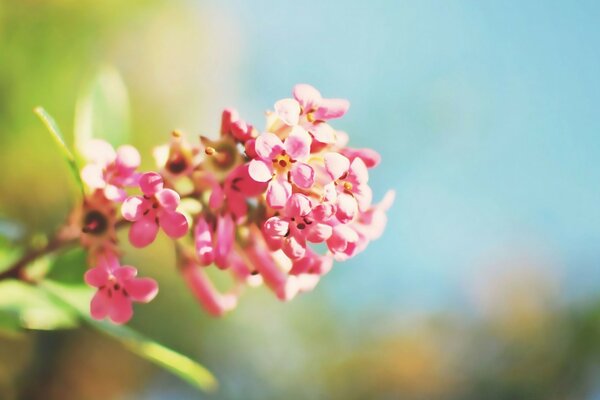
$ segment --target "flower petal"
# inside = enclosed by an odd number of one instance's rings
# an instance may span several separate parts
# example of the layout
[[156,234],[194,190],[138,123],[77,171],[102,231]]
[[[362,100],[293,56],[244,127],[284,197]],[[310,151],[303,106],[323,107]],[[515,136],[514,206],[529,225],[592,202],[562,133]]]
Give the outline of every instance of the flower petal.
[[318,106],[322,98],[321,93],[317,89],[312,86],[308,84],[296,84],[293,89],[293,95],[295,99],[299,102],[303,109],[303,112],[306,113],[311,111]]
[[338,195],[336,216],[344,225],[352,220],[353,220],[358,212],[358,208],[357,203],[354,197],[346,193],[342,193]]
[[354,180],[360,184],[364,184],[368,182],[368,171],[367,167],[362,159],[357,157],[352,162],[349,169],[349,179]]
[[89,285],[93,287],[98,288],[105,285],[108,280],[109,274],[107,269],[102,267],[97,267],[89,269],[85,272],[84,277],[84,281]]
[[141,248],[146,246],[152,243],[155,239],[158,232],[158,226],[153,218],[143,217],[133,223],[129,231],[129,239],[132,245],[136,247]]
[[148,201],[140,196],[131,196],[124,201],[121,206],[121,212],[124,218],[129,221],[136,221],[142,218],[144,211],[149,208]]
[[103,167],[98,164],[87,164],[81,171],[81,177],[84,182],[89,188],[94,189],[101,188],[105,187],[106,183],[103,174]]
[[130,171],[136,169],[140,164],[141,160],[140,155],[136,148],[130,145],[124,145],[117,148],[116,164],[120,167]]
[[194,266],[189,266],[183,269],[182,273],[185,281],[188,285],[195,297],[208,313],[214,316],[219,316],[233,309],[237,304],[237,297],[230,294],[223,295],[219,293],[203,270]]
[[120,282],[131,279],[135,278],[137,275],[137,269],[133,267],[129,266],[123,266],[117,269],[116,269],[112,272],[115,278]]
[[289,236],[283,243],[282,249],[285,254],[291,259],[296,259],[300,258],[304,256],[306,252],[306,245],[302,239],[302,241],[293,236]]
[[322,143],[326,143],[330,144],[336,142],[336,133],[334,129],[328,124],[324,122],[314,122],[309,129],[310,133],[312,134],[315,140]]
[[131,299],[124,295],[122,291],[113,291],[108,313],[110,318],[114,323],[119,324],[123,324],[129,321],[133,315],[133,311]]
[[263,228],[264,233],[268,236],[274,238],[280,238],[285,236],[289,231],[289,222],[276,216],[274,216],[265,221]]
[[266,196],[269,206],[276,209],[284,207],[290,197],[292,192],[292,188],[290,183],[283,179],[274,179],[270,181],[268,186]]
[[166,211],[160,214],[159,221],[160,225],[167,235],[173,239],[179,238],[183,236],[187,233],[189,227],[187,220],[184,215],[178,212],[170,212]]
[[135,278],[127,281],[125,285],[125,289],[129,295],[132,299],[138,302],[147,303],[151,301],[157,295],[158,291],[158,286],[157,282],[153,279],[149,278]]
[[348,100],[344,99],[322,99],[317,109],[314,113],[315,119],[320,120],[327,120],[341,117],[346,113],[349,108],[350,104]]
[[234,222],[230,215],[220,216],[217,222],[216,234],[215,257],[215,264],[221,268],[227,268],[229,256],[231,252],[235,238],[234,229]]
[[248,171],[250,176],[254,181],[259,182],[267,182],[272,179],[272,172],[271,165],[261,160],[257,160],[255,159],[250,161]]
[[325,167],[329,175],[332,180],[336,180],[340,178],[343,174],[347,172],[350,166],[350,160],[343,155],[335,152],[329,152],[324,155],[324,159]]
[[330,225],[319,223],[313,223],[308,230],[307,235],[307,240],[314,243],[320,243],[328,239],[332,234],[332,228]]
[[255,141],[255,150],[258,156],[262,159],[266,161],[271,161],[275,157],[281,153],[283,149],[283,143],[279,137],[274,134],[269,132],[265,132],[257,137]]
[[292,217],[303,217],[309,214],[311,210],[311,204],[310,200],[306,195],[298,193],[294,193],[291,197],[289,201],[286,206],[286,212],[287,216]]
[[305,189],[309,189],[313,186],[315,178],[315,174],[313,169],[310,165],[303,163],[298,162],[294,165],[290,171],[291,179],[294,184],[301,188]]
[[89,160],[91,162],[100,164],[103,166],[110,163],[115,160],[116,154],[112,146],[107,142],[103,140],[99,139],[92,139],[83,144],[82,149],[82,153],[85,159]]
[[141,175],[139,182],[140,187],[143,193],[148,196],[152,196],[164,188],[163,178],[158,173],[154,172],[148,172]]
[[214,253],[212,235],[210,228],[205,218],[202,215],[198,220],[194,229],[194,237],[196,253],[199,261],[202,266],[208,265],[212,263],[214,259]]
[[299,121],[299,117],[301,112],[300,104],[294,99],[288,98],[277,101],[274,106],[275,112],[278,116],[286,125],[293,126],[297,125]]
[[290,134],[285,141],[284,145],[286,153],[294,160],[305,160],[309,156],[310,152],[310,148],[312,140],[310,136],[307,131],[303,128],[299,126],[294,126]]
[[174,211],[180,203],[180,197],[178,193],[171,189],[162,189],[155,194],[156,199],[163,208],[170,211]]
[[105,290],[98,290],[94,295],[90,303],[90,314],[94,319],[98,320],[102,320],[107,316],[110,305],[111,300],[108,296]]

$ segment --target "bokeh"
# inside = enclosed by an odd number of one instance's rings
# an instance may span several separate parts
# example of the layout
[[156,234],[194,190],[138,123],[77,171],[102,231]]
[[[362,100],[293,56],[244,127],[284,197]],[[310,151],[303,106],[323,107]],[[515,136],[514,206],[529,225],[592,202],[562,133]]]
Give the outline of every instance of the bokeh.
[[108,135],[115,131],[142,150],[144,167],[152,168],[151,147],[167,140],[171,129],[180,129],[190,137],[217,134],[221,108],[233,106],[258,127],[274,100],[288,96],[295,82],[311,83],[329,97],[347,97],[353,106],[340,125],[356,147],[372,147],[384,158],[371,179],[377,200],[390,188],[397,192],[385,235],[353,260],[336,266],[314,291],[283,305],[264,289],[248,290],[237,310],[218,320],[206,315],[187,292],[173,265],[173,250],[165,236],[144,252],[127,247],[125,260],[158,279],[162,291],[153,303],[137,310],[131,325],[141,332],[203,363],[217,375],[221,386],[215,394],[205,395],[88,328],[0,338],[0,399],[8,399],[512,399],[600,399],[600,26],[600,3],[593,1],[317,1],[289,2],[279,1],[105,0],[1,0],[0,7],[0,209],[3,230],[28,241],[53,232],[65,219],[76,198],[68,168],[31,109],[40,104],[53,114],[71,144],[82,120],[75,118],[86,98],[103,79],[123,84],[107,99],[128,113],[120,125],[110,120],[96,121]]

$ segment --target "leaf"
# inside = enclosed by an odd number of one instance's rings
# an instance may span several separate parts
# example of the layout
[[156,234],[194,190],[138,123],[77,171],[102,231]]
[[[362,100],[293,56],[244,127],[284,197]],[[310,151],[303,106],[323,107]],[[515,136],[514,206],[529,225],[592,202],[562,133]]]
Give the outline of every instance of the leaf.
[[125,347],[134,353],[162,367],[191,384],[206,391],[214,391],[219,383],[209,370],[191,359],[164,346],[157,343],[128,327],[116,325],[103,321],[96,321],[89,316],[88,306],[93,290],[85,286],[66,285],[46,280],[41,285],[50,293],[58,298],[78,312],[81,318],[97,330],[120,341]]
[[57,282],[73,284],[84,284],[83,277],[88,267],[86,253],[82,247],[76,247],[65,251],[56,256],[53,260],[46,278]]
[[54,119],[41,107],[35,107],[34,112],[44,124],[54,140],[57,144],[67,162],[83,196],[84,196],[84,187],[76,160],[72,152],[70,151],[65,142],[58,126]]
[[[18,325],[26,329],[45,330],[68,329],[78,326],[77,314],[71,309],[58,302],[43,290],[16,280],[6,280],[0,283],[0,310],[4,315],[5,321],[11,324],[14,320],[18,321]],[[8,319],[11,314],[13,316],[13,320]]]
[[128,92],[120,73],[113,67],[105,65],[86,86],[82,94],[77,100],[75,118],[75,147],[81,153],[86,142],[93,138],[104,139],[115,147],[128,141],[130,130],[130,110]]

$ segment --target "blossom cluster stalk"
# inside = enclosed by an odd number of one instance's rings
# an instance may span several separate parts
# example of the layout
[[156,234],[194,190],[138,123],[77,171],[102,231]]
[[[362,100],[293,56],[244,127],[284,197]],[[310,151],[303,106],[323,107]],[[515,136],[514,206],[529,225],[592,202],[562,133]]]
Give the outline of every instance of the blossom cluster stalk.
[[[325,98],[311,85],[299,84],[294,87],[292,97],[276,101],[274,110],[266,112],[266,126],[262,132],[241,118],[236,110],[223,110],[219,137],[187,138],[176,130],[168,143],[154,150],[155,171],[140,172],[141,158],[135,147],[127,145],[115,149],[103,140],[92,140],[83,152],[88,162],[80,173],[87,189],[84,203],[72,213],[71,225],[80,231],[80,242],[87,250],[91,269],[85,274],[85,281],[97,290],[91,302],[90,312],[94,319],[108,318],[116,324],[126,323],[133,315],[132,302],[148,303],[158,294],[158,283],[150,278],[138,278],[135,267],[121,265],[122,251],[115,232],[116,224],[128,226],[128,239],[132,246],[140,249],[151,245],[161,232],[177,242],[179,271],[193,295],[209,314],[219,316],[235,308],[244,288],[264,284],[281,300],[288,301],[301,292],[312,290],[323,275],[330,271],[335,261],[343,261],[355,256],[382,234],[386,223],[386,212],[393,201],[394,192],[389,191],[380,203],[373,203],[373,194],[369,182],[369,171],[381,162],[378,153],[373,150],[348,147],[348,135],[332,126],[329,121],[342,117],[349,108],[348,100]],[[219,271],[229,274],[233,283],[228,290],[219,290],[210,277]]]

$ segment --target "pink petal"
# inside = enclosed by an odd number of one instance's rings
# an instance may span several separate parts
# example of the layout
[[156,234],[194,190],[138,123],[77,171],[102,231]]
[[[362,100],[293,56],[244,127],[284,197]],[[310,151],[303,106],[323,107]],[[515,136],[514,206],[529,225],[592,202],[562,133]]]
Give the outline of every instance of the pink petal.
[[333,203],[337,202],[337,191],[336,186],[334,182],[332,182],[323,186],[323,197],[324,201],[331,203]]
[[308,229],[307,236],[307,240],[314,243],[320,243],[328,239],[332,234],[332,228],[330,225],[319,223],[313,223]]
[[109,317],[114,323],[119,324],[123,324],[129,321],[133,315],[132,303],[130,299],[126,296],[125,296],[121,290],[117,291],[113,291],[111,300],[109,308]]
[[194,236],[196,252],[200,263],[204,266],[208,265],[212,263],[214,259],[214,255],[212,235],[211,231],[205,219],[201,216],[198,220],[196,226],[194,230]]
[[315,140],[322,143],[326,143],[331,144],[336,142],[336,135],[335,131],[331,126],[324,122],[316,122],[308,129],[313,136]]
[[306,245],[303,241],[299,241],[298,239],[293,236],[289,236],[283,243],[282,250],[289,258],[294,259],[300,258],[305,255],[306,249]]
[[350,166],[350,160],[346,157],[338,153],[334,152],[329,152],[324,155],[324,159],[325,167],[329,175],[332,180],[336,180],[340,178],[343,174],[347,172]]
[[110,163],[115,160],[116,154],[112,146],[107,142],[103,140],[99,139],[93,139],[88,141],[83,145],[82,152],[83,156],[88,160],[94,163],[98,163],[104,166]]
[[120,268],[120,263],[118,257],[111,251],[103,251],[98,258],[98,267],[103,268],[109,272],[111,272],[119,268]]
[[129,231],[129,239],[132,245],[136,247],[141,248],[146,246],[152,243],[155,239],[158,232],[158,226],[153,218],[143,217],[133,223]]
[[335,206],[329,202],[318,204],[318,205],[314,207],[312,211],[312,215],[316,220],[321,222],[329,220],[334,214],[336,210]]
[[124,201],[127,197],[127,192],[126,194],[125,190],[121,189],[116,186],[112,185],[108,185],[104,188],[103,192],[106,198],[109,200],[116,202],[120,202]]
[[212,186],[212,190],[210,195],[208,204],[210,209],[217,210],[221,208],[225,200],[225,195],[223,189],[220,184],[216,183]]
[[287,98],[288,99],[283,99],[276,102],[274,108],[275,108],[275,112],[278,116],[286,125],[293,126],[298,124],[301,111],[300,104],[295,99]]
[[107,269],[102,267],[96,267],[86,271],[84,275],[84,281],[89,285],[96,288],[103,286],[108,282],[109,274]]
[[229,108],[228,108],[222,111],[221,129],[220,131],[221,135],[224,135],[230,133],[231,125],[232,121],[236,121],[239,119],[239,115],[237,111],[237,110]]
[[373,168],[377,166],[381,160],[381,155],[374,150],[367,148],[361,149],[345,149],[341,151],[351,159],[357,158],[361,158],[365,164],[369,168]]
[[158,191],[155,195],[155,197],[159,204],[165,209],[170,211],[174,211],[180,203],[180,197],[178,193],[171,189],[163,189]]
[[290,134],[285,141],[284,145],[286,153],[294,160],[305,160],[309,156],[310,152],[310,148],[312,140],[310,136],[307,131],[303,128],[299,126],[294,126]]
[[259,182],[267,182],[272,179],[272,169],[271,164],[267,164],[265,161],[254,159],[249,164],[248,172],[250,176],[254,181]]
[[305,216],[309,214],[311,210],[311,204],[310,200],[306,195],[298,193],[294,193],[291,197],[286,207],[286,212],[287,216],[292,217],[301,217]]
[[306,113],[310,112],[314,108],[318,106],[322,98],[321,94],[317,89],[312,86],[308,84],[296,84],[293,89],[293,95],[295,99],[299,102],[303,109],[303,112]]
[[137,276],[137,269],[133,267],[129,266],[123,266],[117,269],[116,269],[112,272],[113,276],[118,280],[116,281],[122,282],[127,280],[132,279]]
[[157,295],[158,291],[158,286],[157,282],[153,279],[149,278],[136,278],[130,280],[124,285],[125,289],[129,295],[132,299],[138,302],[147,303],[151,301]]
[[282,153],[283,149],[283,143],[279,137],[274,134],[269,132],[265,132],[257,137],[255,141],[255,150],[260,158],[266,161],[270,161],[278,155]]
[[220,216],[217,222],[215,254],[215,264],[222,268],[228,268],[228,260],[233,246],[234,236],[234,223],[230,215]]
[[299,187],[305,189],[309,189],[313,186],[315,178],[315,174],[313,168],[307,164],[298,162],[299,163],[295,163],[290,172],[292,182]]
[[136,221],[140,219],[143,215],[144,211],[146,211],[149,207],[148,201],[140,196],[131,196],[124,201],[121,206],[121,212],[124,218],[129,221]]
[[90,314],[94,319],[98,320],[102,320],[107,316],[110,305],[111,300],[108,296],[105,290],[98,290],[94,295],[90,303]]
[[349,179],[350,179],[362,184],[368,182],[368,171],[367,167],[361,158],[355,158],[352,162],[349,169]]
[[101,188],[105,187],[106,183],[103,174],[103,166],[96,164],[87,164],[81,171],[81,177],[84,182],[89,188],[94,189]]
[[353,188],[353,194],[356,201],[358,205],[359,210],[363,211],[367,211],[367,209],[371,206],[372,200],[373,195],[372,190],[369,186],[365,184],[361,184]]
[[121,167],[127,170],[133,170],[139,167],[141,161],[139,152],[133,146],[127,145],[122,145],[117,150],[116,164]]
[[266,195],[269,206],[276,209],[282,208],[286,205],[287,201],[290,197],[292,192],[292,188],[290,183],[283,179],[274,179],[269,182]]
[[270,252],[259,244],[255,244],[246,248],[246,254],[252,263],[254,267],[260,274],[263,278],[266,284],[274,291],[278,298],[285,301],[291,299],[297,294],[297,290],[294,286],[294,284],[289,282],[285,273],[278,268]]
[[230,213],[234,216],[236,220],[245,216],[246,216],[248,210],[248,206],[246,202],[246,198],[242,196],[230,194],[228,200],[228,209]]
[[349,222],[354,219],[358,212],[358,208],[357,203],[354,197],[346,193],[342,193],[338,196],[336,217],[344,224]]
[[187,233],[189,227],[187,220],[184,215],[178,212],[172,212],[166,211],[160,214],[159,221],[160,225],[167,235],[173,239],[179,238],[183,236]]
[[316,120],[327,120],[341,117],[346,113],[349,108],[350,104],[348,100],[344,99],[322,99],[317,110],[313,113]]
[[152,196],[159,191],[163,189],[163,179],[159,173],[153,172],[143,173],[140,178],[139,183],[141,189],[144,194],[148,196]]
[[289,225],[288,221],[282,219],[279,217],[275,216],[270,218],[264,223],[263,230],[267,236],[275,238],[280,237],[284,237],[289,231]]

